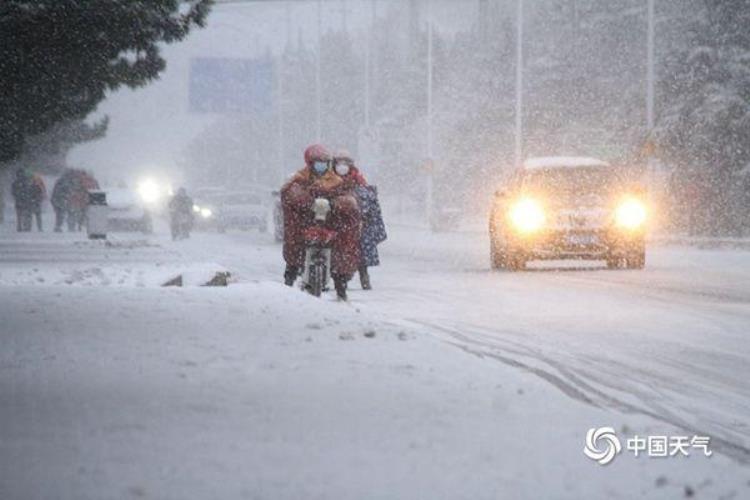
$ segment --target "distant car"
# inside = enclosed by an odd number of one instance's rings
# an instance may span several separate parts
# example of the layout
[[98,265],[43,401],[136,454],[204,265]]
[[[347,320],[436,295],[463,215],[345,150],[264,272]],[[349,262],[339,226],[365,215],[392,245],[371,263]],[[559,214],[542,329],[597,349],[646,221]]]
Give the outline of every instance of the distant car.
[[489,221],[491,264],[494,269],[522,270],[530,260],[585,259],[606,261],[608,268],[622,268],[639,269],[645,266],[645,231],[647,212],[644,190],[625,181],[619,172],[608,163],[592,158],[551,157],[530,159],[513,175],[507,185],[496,193]]
[[245,230],[256,229],[262,232],[267,232],[269,221],[269,203],[267,198],[270,191],[262,188],[254,188],[238,190],[230,190],[211,188],[210,189],[196,190],[193,196],[195,204],[194,209],[196,213],[196,230],[203,230],[212,229],[222,232],[228,229],[238,229]]
[[105,189],[108,208],[108,230],[113,231],[138,231],[148,234],[153,233],[153,222],[151,213],[146,207],[140,196],[134,191],[127,188],[112,188]]

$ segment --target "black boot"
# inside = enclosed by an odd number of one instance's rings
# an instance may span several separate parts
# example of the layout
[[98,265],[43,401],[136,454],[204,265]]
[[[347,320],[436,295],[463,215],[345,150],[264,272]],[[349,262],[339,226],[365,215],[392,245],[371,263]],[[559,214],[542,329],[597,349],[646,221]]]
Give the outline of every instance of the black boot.
[[285,285],[291,287],[294,283],[298,275],[299,271],[298,267],[287,265],[286,269],[284,273],[284,279]]
[[336,292],[337,296],[340,300],[347,301],[347,278],[339,276],[334,276],[333,279]]
[[359,269],[359,274],[361,286],[363,290],[370,290],[372,289],[369,275],[367,266],[361,266]]

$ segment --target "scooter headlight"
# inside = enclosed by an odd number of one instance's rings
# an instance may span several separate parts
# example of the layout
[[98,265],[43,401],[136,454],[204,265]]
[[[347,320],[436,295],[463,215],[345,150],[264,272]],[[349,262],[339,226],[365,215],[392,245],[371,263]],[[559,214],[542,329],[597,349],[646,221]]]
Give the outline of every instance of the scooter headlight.
[[535,232],[542,228],[546,219],[544,211],[540,203],[532,199],[526,198],[515,203],[509,212],[510,220],[517,231],[526,234]]
[[615,212],[615,221],[617,225],[622,228],[632,230],[637,229],[643,226],[646,220],[647,214],[647,210],[645,204],[639,200],[632,198],[620,203]]

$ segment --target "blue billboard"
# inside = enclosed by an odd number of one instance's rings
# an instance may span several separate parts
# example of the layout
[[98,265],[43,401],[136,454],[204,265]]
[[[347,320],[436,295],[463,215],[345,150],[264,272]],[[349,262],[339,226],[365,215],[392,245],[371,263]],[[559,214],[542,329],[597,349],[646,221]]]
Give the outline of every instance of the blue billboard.
[[191,62],[189,82],[189,107],[191,112],[200,113],[245,114],[262,114],[273,110],[274,67],[271,58],[255,59],[215,58],[193,58]]

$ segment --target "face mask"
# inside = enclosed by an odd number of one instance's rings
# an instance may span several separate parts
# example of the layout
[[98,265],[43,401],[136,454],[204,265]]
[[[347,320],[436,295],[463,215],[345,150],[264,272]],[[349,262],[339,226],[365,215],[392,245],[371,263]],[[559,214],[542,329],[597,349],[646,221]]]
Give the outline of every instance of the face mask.
[[335,166],[335,170],[337,174],[341,176],[345,176],[349,174],[350,170],[350,166],[346,163],[337,163]]
[[324,161],[315,161],[312,166],[313,170],[317,175],[321,175],[325,173],[329,168],[329,163]]

